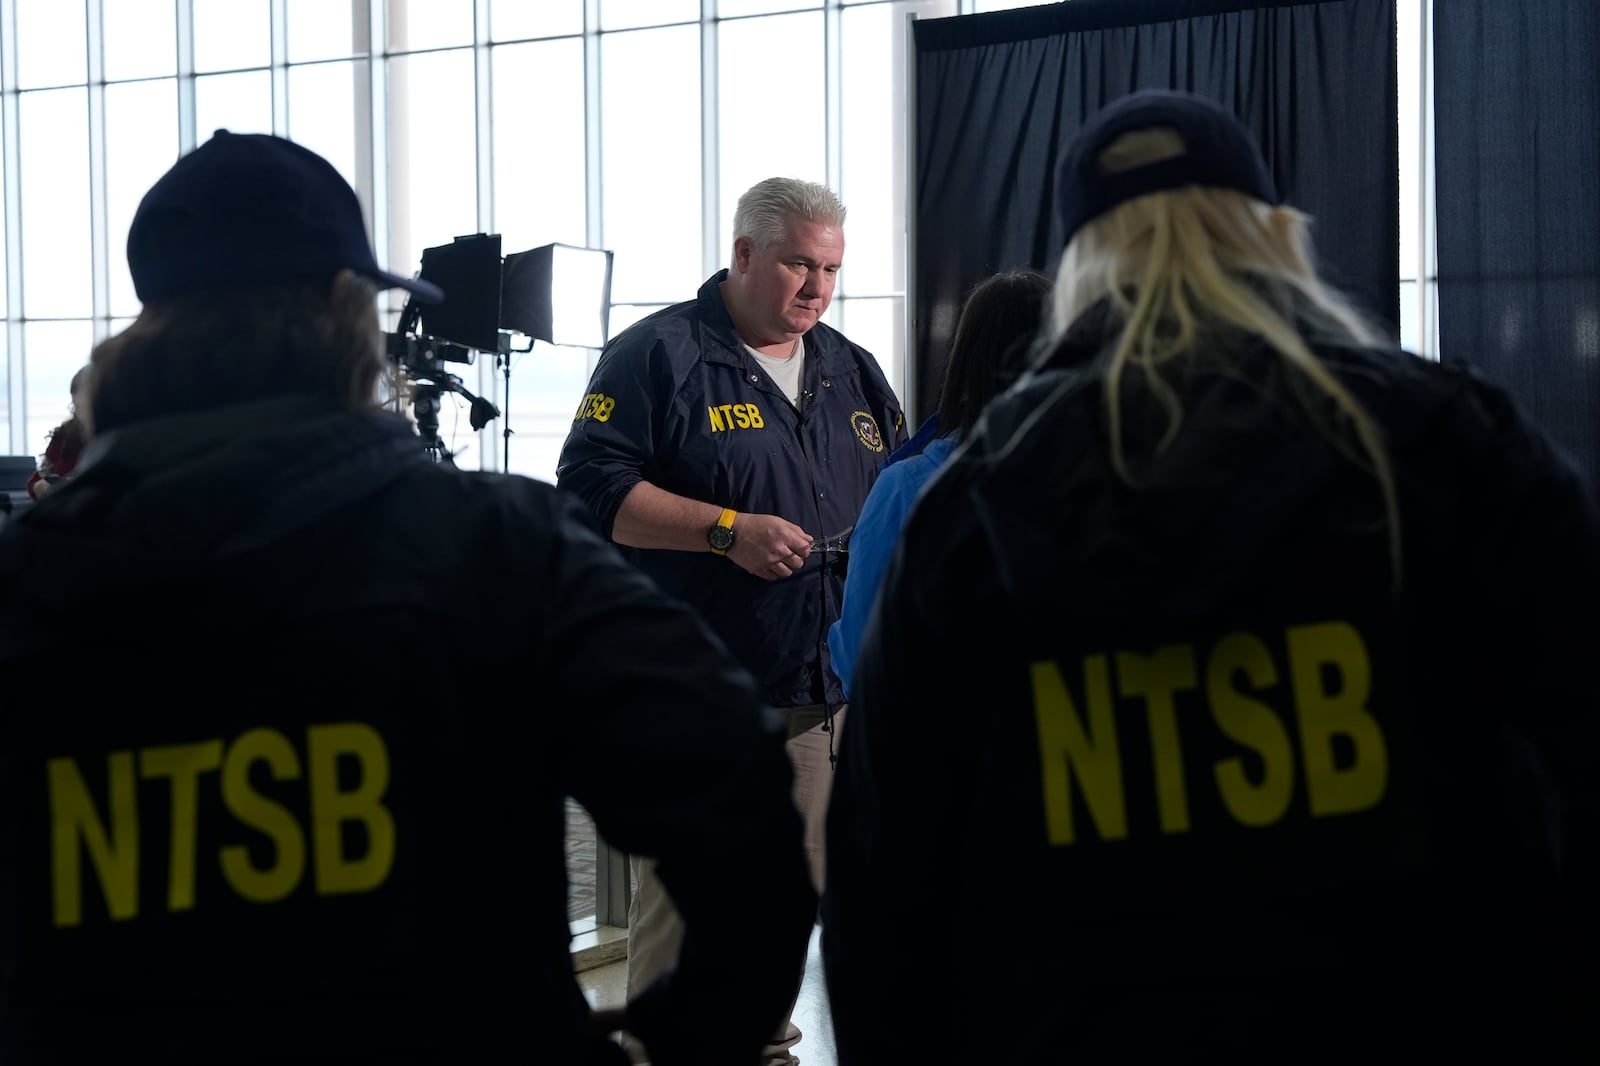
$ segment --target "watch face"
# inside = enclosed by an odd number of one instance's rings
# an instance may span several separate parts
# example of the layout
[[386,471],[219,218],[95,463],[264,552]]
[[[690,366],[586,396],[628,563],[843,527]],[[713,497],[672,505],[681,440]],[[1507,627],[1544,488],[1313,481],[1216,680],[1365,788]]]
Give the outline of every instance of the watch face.
[[708,532],[708,542],[713,549],[724,552],[730,549],[734,542],[734,534],[731,528],[719,525],[713,525]]

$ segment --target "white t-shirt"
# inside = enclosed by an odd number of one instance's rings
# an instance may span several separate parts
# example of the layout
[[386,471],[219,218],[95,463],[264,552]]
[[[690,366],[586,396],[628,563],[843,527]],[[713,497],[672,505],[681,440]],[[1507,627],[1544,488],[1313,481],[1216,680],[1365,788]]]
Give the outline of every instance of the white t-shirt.
[[758,363],[783,393],[797,407],[801,394],[805,354],[802,341],[797,339],[793,352],[788,358],[777,358],[768,356],[747,345],[746,349]]

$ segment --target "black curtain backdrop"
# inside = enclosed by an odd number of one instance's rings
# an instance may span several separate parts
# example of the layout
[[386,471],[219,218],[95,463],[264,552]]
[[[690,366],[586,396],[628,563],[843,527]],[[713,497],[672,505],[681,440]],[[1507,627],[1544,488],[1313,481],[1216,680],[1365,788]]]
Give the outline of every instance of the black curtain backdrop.
[[1027,265],[1053,272],[1063,247],[1053,210],[1055,161],[1086,118],[1111,101],[1136,89],[1167,88],[1197,92],[1231,108],[1252,129],[1285,200],[1312,216],[1320,263],[1326,275],[1392,331],[1399,313],[1397,52],[1395,0],[1332,0],[1286,3],[1209,0],[1074,0],[1053,6],[912,23],[915,49],[915,204],[913,216],[911,409],[919,420],[934,408],[950,340],[967,291],[995,271]]
[[1600,165],[1600,7],[1594,0],[1449,0],[1434,6],[1437,233],[1441,356],[1469,363],[1502,386],[1571,453],[1594,487],[1600,488]]

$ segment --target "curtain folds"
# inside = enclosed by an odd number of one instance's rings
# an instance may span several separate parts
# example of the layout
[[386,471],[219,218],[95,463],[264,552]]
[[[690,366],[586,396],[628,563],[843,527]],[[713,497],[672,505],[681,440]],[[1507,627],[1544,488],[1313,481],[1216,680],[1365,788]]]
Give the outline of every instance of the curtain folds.
[[910,404],[919,419],[935,405],[949,342],[965,295],[983,276],[1023,265],[1053,271],[1062,248],[1053,213],[1054,165],[1062,149],[1088,116],[1121,95],[1143,88],[1175,88],[1203,94],[1234,110],[1254,133],[1286,201],[1313,216],[1319,257],[1327,276],[1390,328],[1398,321],[1398,138],[1395,0],[1332,0],[1286,3],[1189,0],[1075,0],[1047,7],[915,22],[915,187]]
[[1505,388],[1570,453],[1593,486],[1600,489],[1600,65],[1600,7],[1591,0],[1448,0],[1434,5],[1435,148],[1441,357],[1466,362]]

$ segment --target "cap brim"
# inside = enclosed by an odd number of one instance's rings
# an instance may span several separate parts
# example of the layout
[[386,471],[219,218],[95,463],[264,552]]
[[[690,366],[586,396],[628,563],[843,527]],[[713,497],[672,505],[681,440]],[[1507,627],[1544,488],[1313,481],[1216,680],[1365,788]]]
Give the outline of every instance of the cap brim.
[[445,294],[437,285],[419,278],[410,278],[377,269],[371,275],[383,288],[396,287],[404,289],[412,293],[423,303],[436,304],[443,301]]

